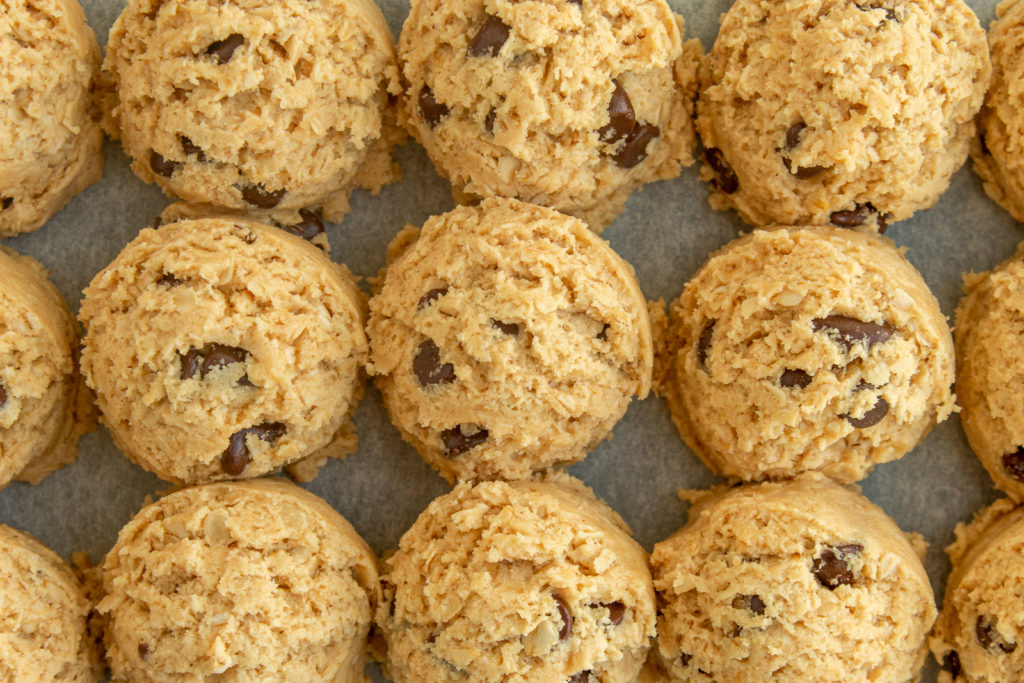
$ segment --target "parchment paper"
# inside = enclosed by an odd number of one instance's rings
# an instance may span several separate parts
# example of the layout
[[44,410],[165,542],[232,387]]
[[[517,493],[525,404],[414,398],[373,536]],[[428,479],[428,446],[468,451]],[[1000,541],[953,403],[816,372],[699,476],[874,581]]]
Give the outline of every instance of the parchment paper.
[[[0,521],[35,534],[66,559],[72,551],[85,550],[98,562],[116,540],[118,530],[138,511],[145,497],[166,490],[168,485],[122,457],[103,428],[81,440],[81,459],[34,487],[16,482],[0,492]],[[647,551],[684,523],[685,508],[676,497],[677,488],[705,488],[717,480],[680,440],[663,401],[653,396],[632,405],[613,437],[572,470],[623,516]],[[379,554],[393,546],[431,500],[449,488],[399,436],[388,420],[375,389],[370,387],[356,414],[360,448],[344,461],[331,461],[308,488],[339,509]],[[921,532],[930,544],[926,567],[940,602],[950,564],[942,550],[953,540],[953,527],[999,495],[966,443],[958,418],[954,415],[902,460],[878,466],[862,484],[863,492],[897,521],[904,530]],[[38,232],[5,240],[4,244],[43,261],[74,312],[78,309],[83,287],[172,200],[133,176],[119,144],[107,142],[104,180],[79,195]],[[634,266],[647,298],[674,299],[710,253],[749,228],[734,214],[711,211],[706,201],[707,189],[692,166],[677,179],[648,185],[630,199],[627,212],[602,234]],[[922,274],[950,318],[961,295],[962,272],[987,270],[1010,255],[1024,233],[1011,217],[986,197],[967,162],[937,205],[889,228],[887,235],[906,248],[908,257]],[[373,198],[363,191],[353,193],[352,210],[342,224],[328,227],[333,259],[346,263],[358,276],[373,276],[384,263],[386,244],[405,223],[421,224],[425,218],[454,207],[447,182],[438,176],[418,144],[411,142],[398,152],[405,176]],[[706,50],[715,42],[719,15],[729,7],[729,0],[669,0],[669,4],[686,18],[686,37],[699,36]],[[111,25],[123,7],[123,0],[84,0],[85,11],[102,47]],[[396,39],[409,8],[405,0],[385,0],[380,3]],[[969,1],[986,29],[995,15],[996,0]],[[923,680],[935,681],[936,668],[930,661]],[[373,664],[374,681],[385,681]]]

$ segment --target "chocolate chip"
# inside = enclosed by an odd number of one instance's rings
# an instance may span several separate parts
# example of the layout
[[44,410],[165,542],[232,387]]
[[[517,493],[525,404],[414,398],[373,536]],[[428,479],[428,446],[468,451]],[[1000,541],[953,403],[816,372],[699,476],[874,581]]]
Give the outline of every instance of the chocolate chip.
[[324,224],[321,219],[315,212],[305,209],[299,210],[300,222],[282,227],[283,229],[291,234],[298,236],[306,240],[310,241],[319,235],[325,232]]
[[456,378],[453,365],[449,363],[442,363],[439,349],[433,341],[428,339],[420,344],[413,360],[413,369],[420,385],[424,387],[441,384],[448,384],[454,382]]
[[495,15],[488,15],[478,32],[470,41],[468,49],[469,55],[473,57],[496,56],[509,37],[510,27]]
[[181,364],[180,379],[184,380],[193,378],[200,370],[202,364],[203,358],[202,352],[195,348],[190,348],[188,352],[183,355],[179,353],[179,356]]
[[601,331],[596,335],[597,339],[603,341],[607,341],[607,333],[611,326],[606,323],[603,326]]
[[894,333],[894,328],[887,323],[880,324],[862,321],[853,317],[836,314],[832,314],[823,318],[817,318],[812,321],[813,331],[832,330],[839,336],[837,341],[849,350],[857,342],[864,342],[868,347],[888,341]]
[[184,281],[169,273],[163,273],[156,283],[160,285],[172,287],[181,285]]
[[1004,468],[1011,477],[1019,481],[1024,481],[1024,447],[1020,447],[1014,452],[1003,456],[1002,460]]
[[943,658],[942,666],[951,673],[954,679],[960,676],[962,669],[960,658],[958,652],[955,650],[951,650]]
[[624,603],[620,601],[616,601],[611,603],[601,603],[600,606],[608,609],[609,613],[609,619],[613,625],[619,625],[622,621],[624,617],[626,608]]
[[565,602],[559,596],[553,596],[563,625],[559,631],[559,639],[563,641],[571,637],[573,628],[573,616]]
[[696,351],[698,363],[706,372],[709,371],[707,365],[707,359],[712,341],[714,328],[717,321],[712,320],[707,323],[700,334]]
[[491,109],[485,119],[484,125],[487,133],[489,134],[493,133],[493,129],[496,118],[497,113],[496,109]]
[[878,3],[874,3],[866,5],[862,5],[858,3],[854,3],[860,11],[865,11],[884,9],[885,11],[885,16],[886,20],[895,21],[899,22],[899,18],[894,9],[884,7]]
[[5,210],[11,207],[14,201],[13,197],[2,197],[0,200],[0,210]]
[[812,375],[801,369],[785,369],[781,375],[779,381],[780,385],[785,388],[805,388],[811,383],[813,379]]
[[569,678],[568,683],[590,683],[591,679],[591,673],[590,669],[585,671],[579,672],[573,675]]
[[436,101],[429,86],[424,85],[420,91],[418,96],[418,100],[420,112],[428,126],[432,128],[436,127],[440,122],[444,118],[451,112],[447,105]]
[[204,349],[205,357],[201,368],[201,372],[203,376],[215,369],[236,363],[244,363],[248,354],[247,350],[237,347],[232,347],[216,343],[209,343]]
[[196,156],[198,162],[206,162],[206,157],[204,151],[196,145],[188,138],[183,135],[179,136],[184,153],[188,156]]
[[884,398],[879,397],[873,407],[869,410],[860,418],[854,418],[848,414],[843,416],[849,423],[852,426],[857,429],[864,429],[875,425],[885,417],[889,410],[890,406]]
[[1018,645],[1014,642],[1007,643],[1000,633],[996,630],[995,625],[990,619],[984,616],[978,616],[976,623],[976,636],[980,645],[987,650],[996,646],[1005,653],[1012,653]]
[[417,304],[417,310],[421,310],[429,305],[438,298],[448,293],[449,289],[446,285],[445,287],[432,289],[425,293],[419,300]]
[[689,665],[692,659],[692,655],[686,653],[682,653],[679,658],[680,660],[681,666],[686,667]]
[[235,33],[230,35],[225,39],[213,42],[207,48],[205,52],[208,55],[212,55],[221,64],[227,63],[232,57],[236,49],[245,43],[243,35]]
[[846,561],[847,556],[858,554],[863,550],[863,546],[859,544],[847,544],[843,545],[826,547],[819,556],[815,557],[812,562],[812,571],[821,585],[832,591],[840,585],[850,585],[853,581],[853,574]]
[[[878,213],[877,209],[869,202],[864,204],[855,204],[855,209],[837,211],[830,213],[830,220],[833,225],[844,228],[852,228],[857,227],[865,223],[869,218],[872,213]],[[885,218],[879,218],[880,230],[884,229],[881,224],[884,223]]]
[[568,4],[573,4],[582,7],[582,0],[566,0],[570,3]]
[[828,167],[818,166],[799,167],[794,172],[792,165],[791,159],[787,157],[783,157],[782,159],[787,171],[799,179],[804,180],[813,178],[828,170]]
[[725,194],[731,194],[737,191],[739,186],[738,178],[732,168],[726,161],[724,155],[720,149],[712,147],[705,150],[704,155],[704,159],[715,172],[717,176],[715,183],[718,190]]
[[174,161],[165,159],[164,157],[155,151],[151,151],[150,166],[152,171],[158,175],[169,179],[181,164]]
[[163,219],[159,216],[155,217],[151,224],[151,229],[156,229],[160,228],[163,224]]
[[259,208],[269,209],[277,206],[283,198],[285,194],[285,189],[283,188],[273,191],[268,191],[262,183],[245,185],[241,190],[242,198],[250,205]]
[[150,646],[146,643],[139,643],[137,649],[140,658],[145,659],[147,658],[151,651]]
[[473,425],[459,425],[455,427],[443,430],[440,435],[448,457],[455,457],[471,449],[487,440],[489,434],[488,430],[477,427],[475,432]]
[[618,81],[614,80],[614,89],[608,107],[609,123],[598,130],[599,138],[602,142],[613,144],[628,137],[634,130],[636,126],[635,113],[628,94]]
[[766,609],[766,605],[758,594],[752,595],[739,595],[735,596],[731,603],[733,608],[738,609],[744,609],[752,612],[757,615],[764,615]]
[[795,124],[788,129],[786,135],[786,149],[794,149],[801,141],[803,132],[807,127],[807,124],[801,121]]
[[254,427],[246,428],[234,433],[230,438],[228,448],[221,454],[221,469],[230,476],[237,476],[243,473],[250,459],[248,448],[246,444],[246,436],[250,434],[264,441],[274,442],[286,433],[286,426],[282,423],[263,423]]
[[0,385],[0,409],[6,404],[8,396],[6,390],[3,385]]
[[633,168],[647,157],[647,147],[649,143],[660,135],[660,129],[654,124],[638,124],[628,136],[614,158],[618,166],[626,169]]
[[494,319],[490,320],[492,326],[497,329],[503,334],[509,336],[517,336],[519,333],[519,325],[515,323],[507,323]]

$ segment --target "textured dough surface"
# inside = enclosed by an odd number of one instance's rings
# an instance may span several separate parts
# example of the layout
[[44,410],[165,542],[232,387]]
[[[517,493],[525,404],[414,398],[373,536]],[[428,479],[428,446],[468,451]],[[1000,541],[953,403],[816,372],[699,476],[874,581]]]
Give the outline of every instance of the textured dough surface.
[[283,480],[263,480],[212,484],[178,491],[142,509],[122,530],[102,566],[104,596],[97,608],[107,619],[107,658],[115,681],[160,683],[194,681],[283,681],[363,683],[366,638],[380,594],[375,555],[346,520],[321,499]]
[[[818,470],[846,483],[864,478],[875,464],[900,458],[953,410],[954,355],[950,331],[936,301],[918,272],[886,237],[822,226],[758,230],[725,246],[705,263],[671,307],[667,349],[670,367],[661,387],[683,439],[717,474],[747,480],[788,477],[805,470]],[[863,329],[888,328],[888,339],[872,341],[843,334],[829,321],[840,315]]]
[[[494,196],[514,197],[576,215],[599,232],[621,212],[630,193],[644,183],[678,176],[682,165],[690,166],[696,140],[691,117],[700,49],[698,41],[682,44],[682,18],[674,14],[663,0],[588,0],[580,3],[561,0],[414,0],[399,39],[399,57],[407,86],[402,110],[408,129],[424,147],[440,173],[450,180],[457,200]],[[617,83],[625,90],[633,109],[637,136],[644,123],[659,131],[645,146],[643,139],[624,136],[602,140],[599,131],[610,123],[609,108]],[[507,39],[499,45],[493,40],[474,50],[474,39],[487,21],[507,26]],[[447,114],[425,117],[420,98],[426,87]],[[628,144],[635,162],[630,168],[615,160]]]
[[654,547],[651,562],[660,606],[657,653],[665,681],[707,681],[713,683],[780,681],[831,683],[869,681],[893,683],[916,680],[926,655],[926,637],[935,617],[934,597],[922,563],[924,544],[919,535],[905,535],[885,513],[861,495],[817,473],[806,473],[789,482],[714,489],[692,505],[688,525]]
[[655,604],[646,554],[633,540],[621,519],[577,480],[559,474],[546,482],[486,482],[473,486],[462,482],[450,493],[435,499],[400,541],[399,551],[386,562],[385,601],[376,615],[388,645],[387,672],[397,683],[460,681],[521,683],[525,682],[624,683],[634,681],[654,636]]
[[993,69],[991,85],[977,120],[978,137],[973,144],[971,150],[975,170],[982,179],[987,194],[1020,221],[1024,222],[1024,19],[1024,4],[1013,0],[1006,0],[997,6],[997,19],[990,27],[988,37]]
[[[304,240],[273,227],[236,219],[183,220],[154,230],[145,228],[86,289],[79,316],[86,328],[81,366],[116,444],[129,458],[170,482],[196,483],[238,476],[255,477],[312,455],[298,467],[299,479],[310,479],[328,455],[339,456],[355,451],[355,432],[350,417],[362,393],[362,369],[367,353],[364,301],[350,273]],[[234,350],[235,358],[225,364],[207,363],[213,343]],[[227,456],[233,440],[245,458]]]
[[370,302],[371,367],[393,423],[422,456],[448,479],[523,478],[550,466],[580,460],[609,434],[635,394],[645,397],[650,387],[652,367],[651,333],[644,299],[630,266],[578,219],[511,199],[489,199],[474,207],[462,207],[428,220],[418,235],[406,231],[396,238],[382,289]]
[[47,278],[48,274],[39,262],[5,247],[0,247],[0,353],[0,489],[13,479],[37,483],[54,470],[74,462],[78,455],[77,443],[80,436],[96,427],[96,413],[92,397],[77,370],[78,338],[77,327],[60,293]]
[[386,130],[388,92],[398,93],[393,38],[373,0],[233,0],[227,3],[211,0],[131,0],[112,28],[103,68],[113,94],[105,126],[110,134],[120,136],[138,176],[187,201],[236,209],[321,207],[329,220],[338,221],[348,209],[348,193],[356,185],[376,191],[398,174],[388,158],[397,133]]
[[194,220],[206,218],[219,218],[231,220],[238,218],[274,226],[301,237],[329,254],[330,248],[322,218],[318,213],[307,209],[291,210],[233,210],[211,205],[195,204],[184,202],[175,202],[165,207],[150,227],[157,229],[163,225],[184,220]]
[[80,585],[67,565],[53,552],[31,536],[0,523],[0,681],[52,681],[67,683],[89,683],[99,680],[100,671],[97,653],[88,633],[87,620],[91,607]]
[[974,131],[973,118],[982,103],[991,70],[985,36],[976,17],[962,0],[886,0],[858,2],[847,0],[738,0],[723,18],[718,37],[702,69],[697,125],[704,147],[719,150],[721,159],[712,164],[708,153],[702,175],[713,182],[712,207],[735,208],[748,224],[834,224],[884,230],[886,223],[907,218],[916,210],[930,207],[947,188],[952,174],[964,163]]
[[1021,408],[1024,397],[1024,350],[1019,342],[1024,331],[1024,242],[1014,255],[989,272],[964,275],[965,294],[956,311],[955,332],[957,359],[957,393],[962,407],[961,422],[972,449],[991,476],[997,488],[1006,492],[1016,501],[1024,500],[1024,413]]
[[0,140],[4,141],[0,148],[0,237],[36,230],[80,191],[101,179],[103,166],[102,133],[92,95],[93,83],[99,68],[100,54],[96,39],[77,0],[1,0],[0,5]]

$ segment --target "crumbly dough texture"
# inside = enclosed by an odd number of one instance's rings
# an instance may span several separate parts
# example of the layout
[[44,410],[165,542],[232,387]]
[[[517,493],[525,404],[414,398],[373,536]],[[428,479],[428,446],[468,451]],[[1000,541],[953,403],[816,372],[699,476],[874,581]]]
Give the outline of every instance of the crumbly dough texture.
[[[523,0],[414,0],[399,40],[399,58],[407,85],[402,110],[407,127],[425,148],[440,173],[451,181],[457,201],[490,196],[515,197],[578,216],[599,232],[621,212],[630,193],[646,182],[677,177],[682,166],[691,166],[696,139],[691,116],[701,49],[698,41],[682,42],[683,22],[663,0]],[[659,133],[646,143],[624,136],[601,136],[599,130],[610,124],[609,107],[618,82],[629,98],[639,135],[641,123],[657,127]],[[507,38],[475,41],[484,24],[507,26]],[[426,87],[436,105],[425,111],[420,102]],[[625,152],[633,166],[616,162],[616,156],[628,146],[635,149]]]
[[0,364],[0,489],[14,479],[36,484],[53,471],[71,463],[78,457],[79,436],[96,428],[96,412],[92,396],[77,370],[78,343],[77,326],[58,290],[49,281],[47,272],[38,261],[0,245]]
[[646,553],[632,540],[622,520],[579,481],[560,474],[550,481],[462,483],[432,503],[400,541],[400,548],[386,563],[384,583],[385,601],[377,611],[377,622],[387,642],[386,673],[398,683],[465,681],[515,683],[531,682],[626,683],[635,680],[655,632],[655,605]]
[[579,461],[609,434],[635,394],[645,397],[651,384],[652,342],[645,301],[630,266],[578,219],[512,199],[489,199],[474,207],[462,207],[428,220],[419,234],[400,233],[380,292],[370,302],[371,371],[393,422],[420,454],[447,479],[523,478],[554,465]]
[[706,150],[702,177],[712,182],[711,205],[719,209],[734,208],[749,224],[833,224],[877,230],[934,204],[947,187],[952,174],[964,163],[974,131],[973,118],[981,105],[992,72],[985,37],[976,16],[962,0],[799,0],[737,0],[723,17],[718,37],[702,68],[697,127]]
[[388,96],[400,92],[393,39],[378,7],[370,0],[182,0],[131,0],[111,30],[103,67],[109,93],[105,126],[109,134],[121,138],[137,176],[184,200],[235,209],[317,207],[335,223],[348,211],[348,194],[355,185],[375,191],[398,176],[397,166],[390,161],[390,147],[402,137],[387,106]]
[[48,681],[67,683],[90,683],[98,681],[101,672],[95,645],[88,636],[87,621],[91,606],[72,571],[55,553],[31,536],[0,523],[0,681]]
[[1018,246],[1014,255],[989,272],[964,275],[965,294],[956,311],[955,334],[957,361],[957,392],[962,409],[961,422],[972,449],[991,476],[996,486],[1018,502],[1024,500],[1024,416],[1020,409],[1024,394],[1024,352],[1019,341],[1024,331],[1024,247],[1023,243]]
[[181,490],[143,508],[123,530],[101,566],[105,595],[96,608],[107,620],[106,638],[107,658],[115,681],[146,683],[201,681],[289,681],[344,683],[369,683],[364,673],[366,640],[380,593],[375,555],[350,524],[323,500],[283,480],[264,479],[252,481],[219,483]]
[[1024,618],[1017,608],[1024,590],[1024,509],[1016,508],[1014,502],[1004,498],[979,511],[970,524],[957,524],[955,541],[946,550],[953,566],[947,581],[943,606],[930,639],[931,652],[944,671],[939,674],[938,683],[1016,681],[1024,679],[1024,648],[1017,647],[1024,642]]
[[883,511],[854,490],[843,487],[817,473],[805,473],[792,481],[713,489],[692,505],[688,525],[654,547],[651,559],[660,608],[656,659],[662,670],[661,681],[707,681],[711,683],[759,683],[763,681],[841,683],[876,681],[895,683],[916,680],[927,653],[926,637],[936,615],[934,597],[922,563],[926,545],[919,535],[905,535]]
[[1024,222],[1024,18],[1024,4],[1013,0],[1005,0],[997,6],[997,18],[990,27],[988,37],[993,69],[991,86],[988,90],[984,104],[977,118],[978,137],[973,142],[971,150],[975,170],[982,179],[986,193],[1019,221]]
[[846,483],[864,478],[875,464],[901,458],[953,410],[954,351],[948,325],[924,280],[889,239],[875,234],[822,226],[758,230],[730,243],[711,256],[671,306],[666,355],[671,365],[661,386],[681,435],[694,452],[717,474],[747,480],[788,477],[805,470],[818,470]]
[[289,464],[299,480],[310,480],[328,456],[341,457],[356,450],[355,428],[350,419],[363,387],[362,371],[368,350],[365,334],[365,302],[349,271],[300,238],[273,227],[237,219],[182,220],[157,229],[145,229],[87,286],[79,315],[86,329],[81,365],[116,444],[129,458],[170,482],[191,484],[233,477],[254,477]]
[[92,93],[101,58],[97,41],[77,0],[1,0],[0,5],[0,140],[5,141],[0,147],[0,238],[37,229],[81,190],[101,179],[103,167],[103,135]]

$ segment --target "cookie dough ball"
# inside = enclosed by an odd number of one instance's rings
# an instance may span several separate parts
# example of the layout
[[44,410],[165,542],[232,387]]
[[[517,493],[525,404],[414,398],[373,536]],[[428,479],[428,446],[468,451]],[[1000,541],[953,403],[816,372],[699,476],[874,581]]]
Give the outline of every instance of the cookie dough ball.
[[905,535],[885,513],[859,494],[815,473],[807,473],[790,482],[717,489],[696,498],[687,526],[654,547],[651,559],[659,603],[657,658],[664,673],[663,681],[797,682],[916,681],[927,653],[926,638],[935,617],[934,597],[922,563],[925,544],[919,535]]
[[996,10],[998,18],[990,27],[989,40],[993,68],[992,82],[977,121],[979,135],[972,147],[974,169],[983,180],[986,193],[1019,221],[1024,222],[1024,124],[1024,26],[1024,2],[1000,2]]
[[194,204],[183,202],[175,202],[165,208],[153,222],[152,227],[156,229],[163,225],[183,220],[192,220],[204,218],[246,219],[277,227],[305,239],[327,253],[331,253],[323,219],[319,213],[310,209],[288,210],[256,210],[244,211],[227,209],[210,205]]
[[917,271],[888,239],[877,235],[822,226],[758,230],[723,247],[697,273],[671,307],[667,349],[670,366],[662,386],[683,439],[716,474],[746,480],[789,477],[806,470],[818,470],[846,483],[864,478],[876,464],[902,457],[953,410],[954,353],[950,331],[936,300]]
[[654,635],[655,603],[646,554],[631,538],[622,520],[578,481],[564,475],[550,482],[486,482],[473,487],[465,482],[432,503],[400,541],[400,549],[387,563],[384,585],[386,602],[376,613],[387,644],[386,672],[399,683],[439,683],[447,681],[518,682],[626,683],[635,680]]
[[0,138],[5,142],[0,147],[0,238],[37,229],[81,190],[101,179],[103,167],[102,134],[92,96],[93,82],[99,69],[100,53],[94,34],[87,24],[84,13],[76,0],[6,0],[0,18]]
[[971,447],[991,476],[996,486],[1018,502],[1024,500],[1024,414],[1019,410],[1024,396],[1024,351],[1019,344],[1024,327],[1024,242],[1013,256],[989,272],[964,275],[965,294],[956,311],[957,393],[962,407],[961,422]]
[[77,370],[78,340],[77,326],[58,290],[47,280],[47,272],[38,261],[0,246],[0,355],[0,489],[14,479],[36,484],[51,472],[75,461],[78,455],[77,443],[80,436],[96,427],[94,401]]
[[1024,585],[1024,509],[1016,508],[1010,500],[1002,499],[978,513],[970,524],[956,526],[956,541],[946,549],[952,563],[952,571],[947,581],[943,607],[930,640],[930,648],[937,661],[946,671],[939,676],[940,683],[1006,681],[1024,680],[1024,648],[1017,647],[1024,642],[1024,619],[1017,608]]
[[490,199],[475,207],[462,207],[428,220],[419,234],[401,233],[392,249],[402,253],[388,266],[382,290],[370,301],[371,366],[393,423],[422,456],[447,479],[523,478],[554,465],[578,461],[610,434],[635,393],[644,398],[651,384],[652,341],[645,301],[629,265],[578,220],[547,209],[508,199]]
[[702,70],[697,126],[705,147],[703,176],[712,182],[712,207],[736,209],[749,224],[827,224],[883,231],[888,224],[934,204],[965,159],[974,133],[973,118],[981,105],[991,71],[985,35],[975,15],[962,0],[882,0],[864,3],[847,0],[809,0],[781,3],[774,0],[737,0],[724,16],[718,37]]
[[307,242],[270,226],[240,220],[202,219],[143,230],[87,287],[79,316],[86,327],[81,365],[117,446],[132,460],[170,482],[191,484],[234,477],[255,477],[289,464],[299,480],[312,479],[327,456],[340,457],[355,450],[355,431],[350,417],[362,393],[361,369],[367,355],[364,302],[350,273]]
[[485,0],[414,0],[399,41],[399,56],[407,86],[403,107],[408,129],[423,145],[440,173],[450,180],[457,200],[494,196],[515,197],[578,216],[599,232],[621,212],[630,193],[646,182],[679,176],[681,166],[691,164],[695,138],[691,117],[700,47],[696,41],[682,44],[682,19],[662,0]]
[[375,555],[350,524],[323,500],[285,481],[267,479],[213,484],[178,491],[142,509],[123,530],[102,564],[104,596],[97,609],[106,619],[107,660],[116,681],[153,683],[220,680],[363,683],[367,633],[380,595]]
[[348,194],[355,185],[375,190],[396,177],[389,155],[397,134],[386,125],[388,94],[399,92],[392,36],[373,0],[232,0],[226,3],[209,0],[131,0],[111,30],[103,67],[116,93],[106,125],[110,134],[121,137],[136,175],[189,202],[210,204],[233,209],[296,209],[319,206],[330,221],[339,221],[348,209]]

